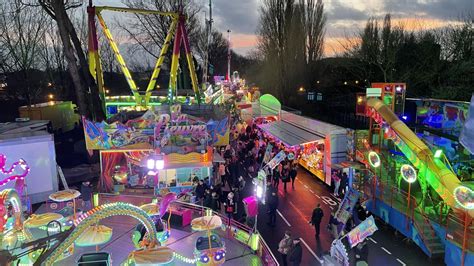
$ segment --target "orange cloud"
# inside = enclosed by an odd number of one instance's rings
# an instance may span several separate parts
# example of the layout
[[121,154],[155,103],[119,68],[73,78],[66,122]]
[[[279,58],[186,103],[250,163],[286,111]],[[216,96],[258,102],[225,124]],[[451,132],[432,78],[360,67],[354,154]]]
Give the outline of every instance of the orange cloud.
[[341,37],[326,37],[325,40],[323,48],[323,55],[327,57],[339,55],[343,53],[347,50],[360,43],[360,38],[356,37],[347,37],[349,38]]
[[257,36],[252,34],[231,34],[231,44],[232,48],[238,49],[241,48],[247,48],[256,47],[257,43]]
[[[391,22],[393,26],[402,26],[407,31],[418,31],[436,29],[448,26],[449,25],[458,25],[462,23],[455,21],[451,21],[431,18],[411,17],[409,18],[391,18]],[[378,22],[383,24],[383,18]]]

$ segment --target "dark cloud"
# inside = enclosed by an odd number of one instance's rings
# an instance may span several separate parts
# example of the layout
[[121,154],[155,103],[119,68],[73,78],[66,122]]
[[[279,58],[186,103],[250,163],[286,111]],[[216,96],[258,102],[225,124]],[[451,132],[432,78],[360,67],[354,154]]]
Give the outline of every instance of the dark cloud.
[[384,11],[392,13],[404,14],[407,16],[419,14],[425,14],[427,17],[440,19],[445,20],[454,20],[463,15],[474,12],[474,0],[423,0],[425,1],[417,0],[416,1],[410,0],[400,0],[396,1],[390,0],[384,0]]
[[216,27],[223,31],[227,29],[231,29],[234,33],[250,34],[254,34],[258,23],[258,12],[259,0],[215,0],[213,6],[213,14],[215,15]]
[[[335,0],[331,2],[331,7],[329,11],[327,11],[327,16],[329,20],[363,20],[367,19],[367,13],[344,5],[339,1]],[[325,9],[328,10],[328,6],[326,4]]]

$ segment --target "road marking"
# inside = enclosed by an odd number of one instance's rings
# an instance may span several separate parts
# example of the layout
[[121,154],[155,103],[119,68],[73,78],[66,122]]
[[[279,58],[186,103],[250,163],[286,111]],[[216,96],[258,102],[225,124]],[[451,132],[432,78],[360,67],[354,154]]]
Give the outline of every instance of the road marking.
[[304,240],[303,238],[300,238],[300,240],[303,244],[316,259],[322,264],[323,262],[316,254],[309,246]]
[[333,210],[335,209],[331,206],[329,206],[331,210]]
[[385,248],[383,247],[380,248],[385,251],[387,254],[391,255],[392,253]]
[[278,209],[277,212],[279,215],[290,228],[291,226],[291,225],[288,221],[281,213]]
[[288,201],[290,204],[301,217],[302,218],[304,219],[302,220],[308,220],[309,217],[305,216],[291,201]]
[[309,189],[307,185],[305,185],[303,186],[307,189]]
[[377,244],[377,241],[376,241],[372,238],[369,237],[368,239],[374,243]]
[[321,197],[326,205],[333,206],[337,206],[338,204],[338,203],[334,201],[331,197],[325,196],[321,196]]
[[404,262],[397,258],[396,260],[401,264],[404,266],[406,266],[406,264]]
[[315,194],[315,192],[311,189],[308,190],[312,193]]
[[318,198],[320,198],[320,196],[316,194],[314,195]]

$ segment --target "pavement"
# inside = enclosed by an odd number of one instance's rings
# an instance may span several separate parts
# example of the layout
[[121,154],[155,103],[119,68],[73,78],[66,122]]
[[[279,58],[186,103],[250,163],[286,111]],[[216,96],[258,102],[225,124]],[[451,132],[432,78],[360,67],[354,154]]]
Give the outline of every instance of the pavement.
[[[332,210],[336,210],[340,201],[330,193],[330,188],[304,169],[299,168],[294,190],[289,182],[286,194],[280,181],[279,188],[279,205],[276,226],[272,228],[267,225],[266,206],[260,206],[260,214],[265,214],[258,217],[258,229],[270,248],[282,265],[281,256],[277,251],[278,245],[286,230],[290,230],[293,236],[302,238],[303,254],[303,260],[301,265],[319,265],[323,255],[329,253],[331,243],[333,239],[326,227]],[[394,266],[415,265],[419,266],[430,265],[444,265],[442,259],[431,259],[425,255],[417,245],[409,241],[402,235],[396,232],[382,221],[376,220],[379,230],[370,237],[368,242],[369,248],[368,265],[375,265]],[[321,225],[321,232],[318,240],[315,236],[315,229],[308,222],[317,203],[321,203],[324,215]]]

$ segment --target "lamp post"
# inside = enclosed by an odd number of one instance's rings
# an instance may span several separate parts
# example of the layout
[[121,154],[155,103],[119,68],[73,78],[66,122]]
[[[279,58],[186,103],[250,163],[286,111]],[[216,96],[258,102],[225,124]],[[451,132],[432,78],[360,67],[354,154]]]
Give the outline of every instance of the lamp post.
[[408,164],[405,164],[401,166],[400,171],[402,177],[408,184],[408,188],[407,205],[407,209],[406,214],[408,218],[409,216],[410,205],[411,195],[411,184],[417,180],[417,175],[416,171],[414,167]]
[[[381,161],[379,155],[374,151],[370,151],[368,154],[368,161],[370,165],[374,168],[379,168],[381,164]],[[374,209],[376,205],[376,173],[374,170],[373,185],[373,199]]]
[[152,154],[147,158],[146,165],[148,169],[149,170],[148,175],[154,175],[155,180],[154,181],[154,185],[159,186],[158,177],[158,170],[160,170],[164,169],[164,158],[163,154]]

